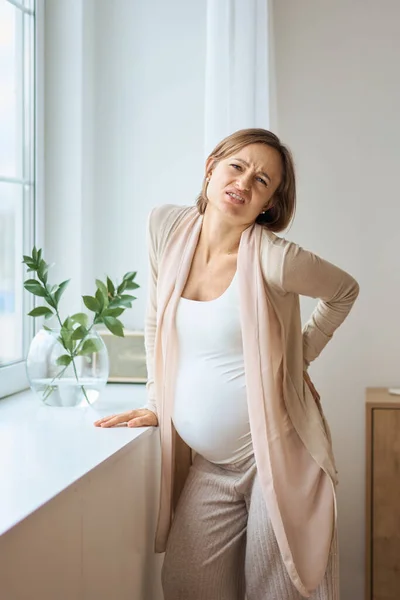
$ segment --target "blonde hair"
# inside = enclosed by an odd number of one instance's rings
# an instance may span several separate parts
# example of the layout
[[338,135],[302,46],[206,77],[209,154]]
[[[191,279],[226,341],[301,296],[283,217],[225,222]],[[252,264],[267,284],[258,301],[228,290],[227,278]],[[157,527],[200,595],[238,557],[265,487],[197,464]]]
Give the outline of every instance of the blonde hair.
[[[293,158],[289,149],[281,143],[278,137],[270,131],[259,128],[251,128],[237,131],[224,139],[216,146],[208,158],[213,158],[212,169],[221,160],[230,156],[247,145],[258,143],[267,145],[279,151],[282,163],[282,180],[272,198],[272,206],[264,213],[257,217],[256,222],[264,226],[271,231],[280,232],[287,228],[294,217],[296,206],[296,193],[295,170]],[[200,214],[204,214],[208,201],[206,192],[207,184],[205,175],[203,180],[202,189],[197,199],[196,204]]]

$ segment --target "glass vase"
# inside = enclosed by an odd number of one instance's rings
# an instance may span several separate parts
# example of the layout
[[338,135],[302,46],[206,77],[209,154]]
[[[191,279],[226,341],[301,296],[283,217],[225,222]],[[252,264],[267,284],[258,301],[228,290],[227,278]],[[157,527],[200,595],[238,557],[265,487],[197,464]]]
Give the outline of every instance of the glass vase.
[[74,407],[92,405],[98,400],[101,391],[107,383],[109,372],[109,361],[107,349],[102,339],[93,328],[82,340],[76,340],[72,354],[60,343],[60,329],[42,329],[36,334],[30,345],[26,365],[28,378],[31,388],[47,406]]

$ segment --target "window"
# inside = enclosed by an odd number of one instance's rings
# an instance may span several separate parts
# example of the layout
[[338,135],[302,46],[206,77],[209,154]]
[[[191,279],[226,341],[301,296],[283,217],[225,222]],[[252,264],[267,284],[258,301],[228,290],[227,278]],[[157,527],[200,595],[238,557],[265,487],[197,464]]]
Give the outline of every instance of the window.
[[36,161],[35,126],[35,0],[0,0],[0,397],[27,387],[24,360],[33,334],[34,320],[28,316],[32,300],[24,290],[25,268],[21,263],[23,254],[30,254],[35,238],[35,191],[36,187],[35,166]]

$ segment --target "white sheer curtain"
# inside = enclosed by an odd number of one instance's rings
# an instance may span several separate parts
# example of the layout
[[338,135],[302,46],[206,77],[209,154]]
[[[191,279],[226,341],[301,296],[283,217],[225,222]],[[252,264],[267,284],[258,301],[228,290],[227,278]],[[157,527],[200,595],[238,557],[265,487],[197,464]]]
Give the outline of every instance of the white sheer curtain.
[[273,109],[273,73],[271,0],[207,0],[207,40],[205,106],[205,154],[208,155],[215,145],[223,138],[238,129],[250,127],[270,128]]

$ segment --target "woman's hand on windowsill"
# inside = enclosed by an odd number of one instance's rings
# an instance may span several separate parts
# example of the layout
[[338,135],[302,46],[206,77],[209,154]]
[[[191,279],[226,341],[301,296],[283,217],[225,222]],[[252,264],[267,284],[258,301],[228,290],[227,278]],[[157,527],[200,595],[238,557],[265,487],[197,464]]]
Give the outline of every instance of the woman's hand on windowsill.
[[108,416],[94,422],[95,426],[104,428],[125,425],[129,427],[135,427],[158,426],[158,418],[153,412],[147,409],[136,409]]

